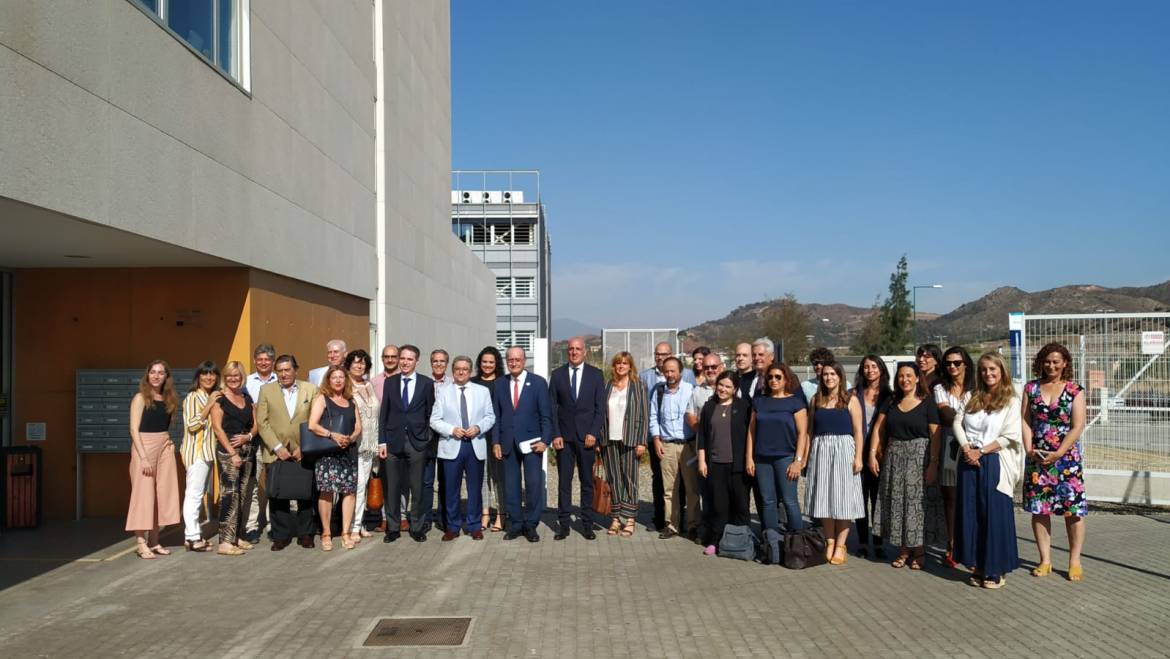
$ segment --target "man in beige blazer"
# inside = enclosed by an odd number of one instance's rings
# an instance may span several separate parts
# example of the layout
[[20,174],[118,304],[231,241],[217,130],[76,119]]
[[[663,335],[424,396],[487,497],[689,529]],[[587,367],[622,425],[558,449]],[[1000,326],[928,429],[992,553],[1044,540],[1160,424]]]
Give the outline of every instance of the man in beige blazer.
[[[293,355],[281,355],[276,359],[275,368],[277,381],[262,386],[256,406],[257,422],[262,443],[260,460],[267,465],[277,461],[289,461],[300,462],[299,433],[300,424],[308,420],[312,401],[317,392],[317,387],[310,383],[296,379],[298,365]],[[287,547],[295,535],[303,548],[314,547],[313,509],[314,503],[311,498],[297,500],[297,513],[291,512],[291,499],[277,499],[269,496],[269,518],[272,530],[272,551],[279,551]]]

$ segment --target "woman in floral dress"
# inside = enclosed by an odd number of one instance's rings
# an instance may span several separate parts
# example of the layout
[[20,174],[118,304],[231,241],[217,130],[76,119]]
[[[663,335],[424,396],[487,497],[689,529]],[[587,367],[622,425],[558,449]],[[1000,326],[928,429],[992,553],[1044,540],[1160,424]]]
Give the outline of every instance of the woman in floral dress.
[[1024,509],[1032,514],[1032,526],[1040,556],[1040,563],[1032,572],[1033,576],[1042,577],[1051,573],[1050,517],[1055,514],[1064,516],[1069,545],[1069,581],[1081,581],[1083,573],[1080,561],[1084,538],[1084,517],[1087,513],[1087,501],[1084,486],[1082,456],[1078,440],[1086,425],[1086,403],[1083,388],[1072,380],[1072,366],[1069,351],[1060,343],[1050,343],[1041,348],[1034,362],[1033,371],[1037,378],[1025,386],[1022,406],[1024,447],[1028,457],[1025,472],[1023,492]]

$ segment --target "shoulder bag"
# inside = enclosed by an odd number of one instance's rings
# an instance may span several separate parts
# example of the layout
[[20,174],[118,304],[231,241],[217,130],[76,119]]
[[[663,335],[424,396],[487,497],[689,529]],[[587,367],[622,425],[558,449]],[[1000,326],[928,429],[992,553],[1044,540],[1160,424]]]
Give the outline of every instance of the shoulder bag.
[[593,474],[593,497],[592,506],[598,515],[607,518],[612,514],[612,498],[610,485],[607,480],[600,475],[601,471],[601,460],[599,455],[594,461]]
[[[323,457],[340,454],[344,451],[331,438],[318,436],[309,429],[309,424],[307,421],[300,424],[299,433],[299,442],[302,459],[311,463]],[[341,430],[343,418],[331,413],[328,400],[325,400],[325,409],[320,424],[332,433],[344,434]]]

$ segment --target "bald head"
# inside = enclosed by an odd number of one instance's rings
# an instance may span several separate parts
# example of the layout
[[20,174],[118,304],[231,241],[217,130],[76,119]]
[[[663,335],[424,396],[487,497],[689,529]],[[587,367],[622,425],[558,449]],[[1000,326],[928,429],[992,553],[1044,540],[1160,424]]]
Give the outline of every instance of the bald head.
[[663,361],[667,358],[673,355],[673,348],[668,342],[660,342],[656,344],[654,351],[654,356],[656,367],[660,372],[663,365]]
[[744,342],[736,344],[734,359],[736,370],[741,374],[752,370],[752,347],[750,343]]
[[567,354],[569,363],[573,366],[579,366],[584,362],[585,356],[585,343],[583,338],[579,337],[573,337],[568,341]]
[[505,357],[506,366],[509,373],[514,377],[519,375],[524,369],[526,365],[526,355],[524,349],[518,346],[514,346],[507,349]]

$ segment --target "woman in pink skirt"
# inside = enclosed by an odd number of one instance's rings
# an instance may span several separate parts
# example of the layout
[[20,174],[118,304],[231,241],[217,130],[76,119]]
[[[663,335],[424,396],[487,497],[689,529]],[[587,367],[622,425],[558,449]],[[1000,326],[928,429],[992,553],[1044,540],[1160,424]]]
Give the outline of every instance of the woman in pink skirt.
[[168,555],[172,553],[161,545],[159,528],[180,522],[180,511],[175,448],[169,436],[170,421],[180,406],[169,367],[165,361],[157,360],[150,364],[139,384],[139,392],[132,398],[130,413],[130,434],[132,442],[130,466],[131,494],[125,530],[134,532],[137,540],[137,553],[140,558],[153,559],[158,555]]

